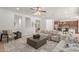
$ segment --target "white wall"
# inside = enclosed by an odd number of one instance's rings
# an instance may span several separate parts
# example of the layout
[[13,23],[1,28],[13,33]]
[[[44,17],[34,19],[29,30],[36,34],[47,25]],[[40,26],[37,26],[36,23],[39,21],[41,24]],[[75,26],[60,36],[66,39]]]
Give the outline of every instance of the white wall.
[[51,8],[48,7],[44,10],[47,10],[47,13],[45,13],[45,17],[49,18],[58,19],[66,19],[67,18],[68,19],[79,15],[78,12],[78,8],[74,7],[49,7]]
[[49,31],[53,30],[53,20],[46,20],[46,29]]
[[[34,32],[34,27],[32,27],[32,22],[33,22],[38,19],[39,19],[39,18],[31,16],[26,16],[28,15],[21,14],[14,12],[4,9],[1,9],[0,7],[0,30],[8,30],[17,31],[17,30],[21,31],[23,36]],[[17,27],[17,29],[14,25],[14,15],[22,16],[22,24],[21,28]],[[27,28],[25,25],[25,21],[26,19],[24,18],[29,17],[31,19],[31,23],[29,27]]]
[[[31,16],[26,15],[17,13],[4,9],[1,9],[0,7],[0,30],[9,29],[13,30],[14,32],[16,29],[14,26],[14,15],[16,14],[22,16],[22,28],[21,29],[17,29],[17,30],[21,30],[24,36],[25,35],[29,33],[33,33],[35,29],[33,25],[33,27],[31,26],[30,25],[29,29],[25,28],[25,17],[30,17],[31,19],[31,23],[34,22],[36,21],[34,20],[40,19],[41,23],[41,29],[44,29],[45,31],[46,27],[46,20],[51,20],[49,19],[41,19],[37,17]],[[52,15],[51,14],[53,23],[56,18],[57,19],[58,19],[62,17],[62,18],[66,18],[67,16],[70,17],[77,16],[76,11],[77,13],[76,8],[62,8],[58,9],[57,10],[55,9],[56,10],[49,9],[51,10],[50,12],[49,10],[47,14],[48,14],[47,17],[49,15],[50,16],[48,13],[51,13],[51,12],[52,10]],[[53,26],[55,24],[51,25]],[[56,11],[58,12],[55,12]]]
[[[47,10],[47,13],[44,14],[44,16],[42,15],[43,20],[42,18],[43,21],[42,22],[43,26],[42,24],[42,29],[46,29],[46,20],[48,20],[52,19],[53,21],[54,22],[54,20],[64,20],[62,21],[67,20],[75,20],[72,18],[74,18],[79,15],[77,12],[78,12],[78,8],[72,7],[52,7],[54,8],[50,7],[51,8],[48,7],[44,10]],[[53,22],[53,26],[54,24]],[[79,20],[79,17],[78,18]]]
[[[24,20],[23,21],[23,29],[22,30],[24,35],[27,35],[35,33],[35,25],[31,23],[34,23],[35,23],[36,20],[40,20],[41,19],[33,16],[31,16],[29,17],[29,16],[25,16],[24,18],[23,16]],[[25,19],[25,17],[27,17],[31,18],[30,19],[30,22],[29,20],[30,23],[27,23],[30,25],[26,27],[25,23],[26,24],[25,20],[26,21],[28,19]]]
[[13,29],[14,28],[13,24],[14,18],[14,13],[11,12],[3,9],[0,9],[0,30],[9,29]]
[[46,20],[44,19],[42,19],[40,20],[41,24],[40,23],[41,30],[45,30],[46,28]]
[[54,19],[41,19],[41,30],[54,30]]

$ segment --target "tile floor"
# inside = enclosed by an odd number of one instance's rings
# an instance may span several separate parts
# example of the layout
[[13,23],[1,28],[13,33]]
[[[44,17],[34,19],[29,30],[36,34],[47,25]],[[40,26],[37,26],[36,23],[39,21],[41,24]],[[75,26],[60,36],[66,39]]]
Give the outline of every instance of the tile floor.
[[44,45],[38,49],[36,49],[32,47],[25,42],[27,42],[26,37],[21,38],[16,40],[9,41],[9,42],[4,44],[4,51],[7,52],[52,52],[55,47],[58,43],[51,41],[47,41],[47,44]]

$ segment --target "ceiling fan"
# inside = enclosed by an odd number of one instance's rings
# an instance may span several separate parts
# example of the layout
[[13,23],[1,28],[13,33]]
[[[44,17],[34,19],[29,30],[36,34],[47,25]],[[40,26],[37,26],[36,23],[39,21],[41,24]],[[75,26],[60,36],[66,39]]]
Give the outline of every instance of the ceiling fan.
[[39,15],[42,13],[46,13],[45,9],[44,11],[42,7],[32,7],[34,8],[30,8],[32,9],[34,14]]

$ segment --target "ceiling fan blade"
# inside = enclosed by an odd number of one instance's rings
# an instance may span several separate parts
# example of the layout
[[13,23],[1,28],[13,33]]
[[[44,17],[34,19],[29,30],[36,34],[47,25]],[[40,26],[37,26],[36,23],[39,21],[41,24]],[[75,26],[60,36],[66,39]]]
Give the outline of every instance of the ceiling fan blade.
[[39,9],[39,8],[38,7],[34,8],[29,8],[35,12],[40,10]]
[[34,8],[29,8],[32,10],[34,10]]
[[42,12],[47,12],[45,11],[39,11]]

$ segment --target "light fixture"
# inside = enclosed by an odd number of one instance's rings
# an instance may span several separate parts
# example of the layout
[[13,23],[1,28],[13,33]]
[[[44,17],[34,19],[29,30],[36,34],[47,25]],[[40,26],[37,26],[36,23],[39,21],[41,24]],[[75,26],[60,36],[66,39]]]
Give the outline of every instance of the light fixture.
[[40,15],[42,14],[38,11],[33,14],[35,15]]
[[17,11],[21,9],[20,8],[16,8]]
[[20,17],[19,19],[19,23],[21,26],[21,21],[22,21]]
[[46,13],[45,9],[44,11],[42,7],[35,7],[30,9],[34,10],[33,11],[34,15],[39,16],[44,13]]

